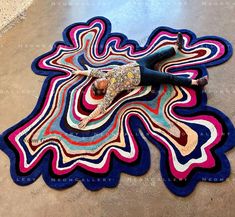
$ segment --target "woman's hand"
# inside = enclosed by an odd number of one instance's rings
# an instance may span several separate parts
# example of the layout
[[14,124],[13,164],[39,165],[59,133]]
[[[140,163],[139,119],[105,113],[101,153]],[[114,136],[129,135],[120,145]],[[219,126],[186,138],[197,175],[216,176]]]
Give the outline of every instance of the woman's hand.
[[88,116],[83,119],[81,121],[78,125],[78,128],[83,129],[81,128],[85,128],[88,123],[91,119],[92,118]]

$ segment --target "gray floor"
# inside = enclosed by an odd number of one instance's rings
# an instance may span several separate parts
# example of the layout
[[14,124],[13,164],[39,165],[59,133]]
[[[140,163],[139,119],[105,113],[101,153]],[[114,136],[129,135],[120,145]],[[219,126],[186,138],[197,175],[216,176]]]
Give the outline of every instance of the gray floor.
[[[112,31],[125,33],[130,39],[136,40],[143,46],[149,34],[158,26],[165,26],[190,29],[199,36],[210,35],[215,35],[227,38],[234,46],[235,42],[235,2],[231,0],[224,1],[196,0],[175,1],[171,0],[165,1],[161,0],[129,1],[85,1],[62,1],[36,0],[27,12],[27,19],[16,26],[0,38],[0,133],[28,115],[35,106],[44,78],[32,73],[30,66],[34,58],[50,50],[53,42],[62,39],[61,33],[65,27],[74,22],[86,21],[92,17],[99,15],[107,17],[112,23]],[[9,160],[5,154],[0,151],[0,216],[114,216],[214,216],[234,216],[235,208],[233,204],[235,197],[235,150],[230,151],[227,155],[231,163],[232,169],[232,174],[226,182],[218,184],[200,183],[189,197],[185,198],[176,197],[168,191],[161,179],[159,168],[159,151],[150,144],[150,148],[152,157],[151,168],[147,174],[141,177],[133,177],[122,173],[119,187],[112,189],[106,189],[96,192],[91,192],[87,190],[79,183],[73,187],[62,191],[53,190],[46,186],[40,177],[34,184],[24,187],[14,184],[10,177],[9,166]],[[207,89],[208,93],[208,104],[222,111],[235,123],[234,80],[234,56],[228,62],[220,66],[209,68],[210,82]]]

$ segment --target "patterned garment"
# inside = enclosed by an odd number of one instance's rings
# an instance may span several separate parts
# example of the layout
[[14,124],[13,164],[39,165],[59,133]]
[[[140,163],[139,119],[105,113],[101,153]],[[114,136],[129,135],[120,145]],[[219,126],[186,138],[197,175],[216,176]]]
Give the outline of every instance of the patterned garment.
[[104,78],[108,79],[108,86],[106,92],[106,93],[101,104],[100,105],[101,109],[101,113],[105,112],[107,107],[111,104],[116,95],[120,92],[124,90],[128,90],[133,89],[137,86],[139,85],[141,76],[140,73],[140,68],[138,63],[137,62],[133,62],[120,66],[118,66],[106,73],[99,69],[91,69],[89,76],[90,77]]

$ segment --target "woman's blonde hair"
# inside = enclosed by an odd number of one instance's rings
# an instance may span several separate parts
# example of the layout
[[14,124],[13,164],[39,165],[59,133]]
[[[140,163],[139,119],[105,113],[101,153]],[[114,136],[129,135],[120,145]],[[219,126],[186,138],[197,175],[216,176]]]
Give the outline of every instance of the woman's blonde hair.
[[99,89],[95,86],[95,82],[93,82],[92,87],[91,87],[95,95],[99,96],[104,95],[105,95],[106,91],[106,89]]

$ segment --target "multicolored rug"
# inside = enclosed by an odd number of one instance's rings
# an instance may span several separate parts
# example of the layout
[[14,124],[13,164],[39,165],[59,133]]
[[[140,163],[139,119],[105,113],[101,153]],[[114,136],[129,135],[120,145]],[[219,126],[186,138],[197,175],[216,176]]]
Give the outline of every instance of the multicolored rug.
[[[140,87],[132,91],[120,93],[105,114],[91,121],[85,129],[78,130],[77,125],[81,119],[94,110],[102,98],[94,96],[91,91],[91,84],[94,78],[74,76],[71,72],[77,68],[86,70],[86,64],[91,67],[98,67],[108,71],[117,65],[122,65],[174,44],[176,40],[178,30],[166,27],[160,27],[155,29],[148,38],[146,44],[142,47],[135,41],[129,39],[121,33],[111,33],[111,23],[106,17],[94,17],[86,23],[75,23],[66,28],[63,33],[63,41],[55,42],[51,51],[35,59],[32,64],[32,69],[36,74],[46,76],[38,102],[30,115],[3,133],[1,137],[1,149],[9,156],[11,163],[11,176],[18,185],[27,185],[34,182],[41,174],[48,186],[56,189],[67,188],[80,181],[88,190],[96,190],[106,187],[116,187],[122,173],[138,176],[145,174],[150,167],[150,156],[149,145],[155,145],[159,150],[161,155],[160,164],[162,180],[170,191],[179,196],[185,196],[191,193],[199,181],[220,182],[225,180],[230,174],[230,164],[224,153],[235,145],[235,130],[229,118],[218,110],[207,105],[207,99],[206,92],[196,88],[187,88],[164,84],[154,87]],[[197,38],[195,34],[189,30],[181,29],[185,42],[185,47],[184,51],[158,65],[158,69],[169,73],[196,78],[207,75],[207,67],[218,65],[228,60],[232,54],[232,45],[223,38],[212,36]]]

